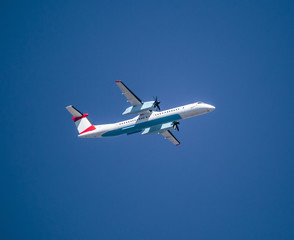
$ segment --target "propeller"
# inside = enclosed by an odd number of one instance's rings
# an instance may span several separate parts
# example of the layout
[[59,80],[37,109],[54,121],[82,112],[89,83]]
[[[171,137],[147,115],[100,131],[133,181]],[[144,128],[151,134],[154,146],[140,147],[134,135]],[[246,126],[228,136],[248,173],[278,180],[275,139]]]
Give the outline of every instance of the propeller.
[[153,107],[158,111],[159,110],[160,112],[160,105],[159,107],[160,101],[158,101],[157,95],[156,97],[152,97],[154,98],[154,102]]
[[179,121],[175,121],[174,120],[173,125],[174,130],[175,130],[179,131],[179,127],[177,126],[181,123]]

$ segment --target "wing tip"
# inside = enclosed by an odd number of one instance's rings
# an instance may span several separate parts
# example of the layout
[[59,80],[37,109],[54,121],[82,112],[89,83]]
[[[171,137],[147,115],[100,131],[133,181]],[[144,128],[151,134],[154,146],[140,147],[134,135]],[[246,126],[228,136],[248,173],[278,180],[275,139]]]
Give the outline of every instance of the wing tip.
[[117,80],[114,82],[119,83],[121,82],[121,80]]

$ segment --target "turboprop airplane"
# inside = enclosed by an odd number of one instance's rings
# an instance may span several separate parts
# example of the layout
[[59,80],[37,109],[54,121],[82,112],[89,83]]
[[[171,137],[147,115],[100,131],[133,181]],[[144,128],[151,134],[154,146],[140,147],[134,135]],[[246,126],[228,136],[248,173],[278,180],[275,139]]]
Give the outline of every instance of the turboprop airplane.
[[[196,116],[213,111],[216,107],[202,102],[198,102],[182,106],[177,107],[163,111],[160,111],[159,102],[156,96],[153,101],[143,102],[121,81],[115,81],[118,86],[127,100],[132,106],[126,108],[122,115],[138,114],[138,116],[128,120],[109,124],[97,125],[93,125],[88,119],[88,113],[83,114],[71,105],[65,108],[72,114],[72,118],[75,123],[79,133],[78,137],[83,138],[110,137],[124,134],[130,135],[131,134],[142,132],[142,135],[157,133],[159,133],[174,144],[179,145],[180,143],[170,131],[170,129],[179,130],[178,124],[180,124],[179,120]],[[153,111],[154,108],[157,111]]]

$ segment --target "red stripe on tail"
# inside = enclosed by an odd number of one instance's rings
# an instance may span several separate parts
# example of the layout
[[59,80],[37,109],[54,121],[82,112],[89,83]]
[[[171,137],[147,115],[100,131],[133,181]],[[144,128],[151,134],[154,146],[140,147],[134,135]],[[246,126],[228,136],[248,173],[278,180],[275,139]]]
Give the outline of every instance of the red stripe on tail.
[[87,132],[92,131],[96,129],[94,125],[91,126],[79,134],[82,134]]
[[79,117],[72,117],[72,120],[75,122],[83,118],[85,118],[89,115],[86,113],[81,116]]

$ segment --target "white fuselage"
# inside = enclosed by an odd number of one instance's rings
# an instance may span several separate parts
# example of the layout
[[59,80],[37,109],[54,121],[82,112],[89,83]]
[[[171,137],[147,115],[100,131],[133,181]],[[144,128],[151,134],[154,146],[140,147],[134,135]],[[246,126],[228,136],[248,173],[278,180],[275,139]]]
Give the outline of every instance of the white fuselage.
[[115,136],[123,134],[130,134],[140,132],[144,129],[158,125],[176,121],[207,113],[215,109],[215,107],[211,105],[205,103],[199,102],[194,103],[158,112],[156,111],[149,111],[142,113],[134,118],[116,123],[100,125],[95,125],[95,130],[81,134],[80,133],[79,137],[86,138],[100,137]]

